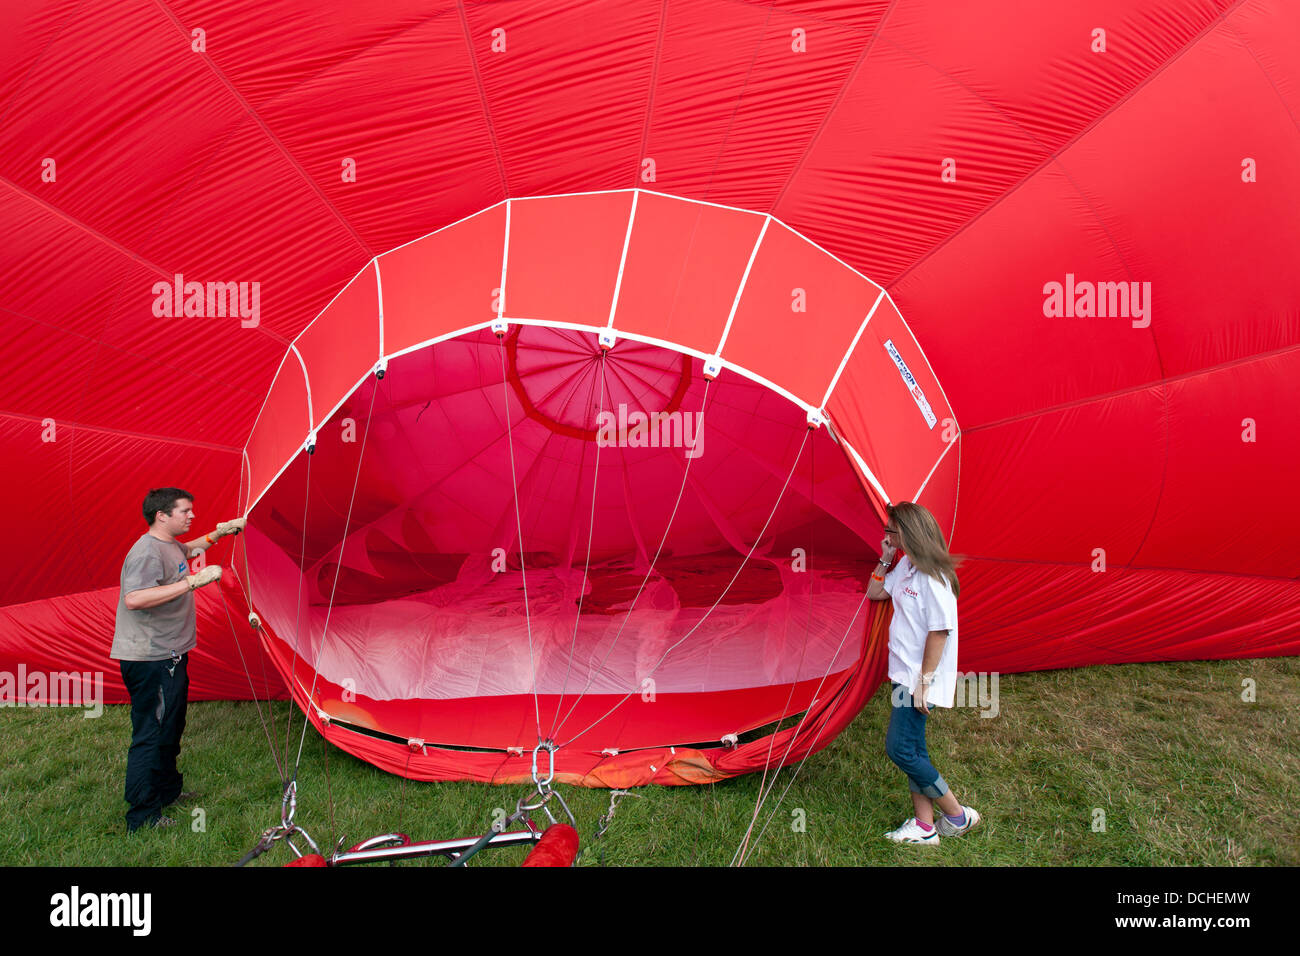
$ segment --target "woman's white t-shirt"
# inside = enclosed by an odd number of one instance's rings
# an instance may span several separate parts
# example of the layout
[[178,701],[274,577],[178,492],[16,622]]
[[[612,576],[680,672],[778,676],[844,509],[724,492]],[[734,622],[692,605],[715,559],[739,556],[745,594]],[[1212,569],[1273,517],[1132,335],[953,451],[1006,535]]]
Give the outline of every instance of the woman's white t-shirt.
[[893,602],[894,608],[889,633],[889,679],[903,685],[910,694],[920,682],[925,646],[929,632],[947,629],[949,633],[926,701],[933,706],[950,707],[954,705],[957,674],[957,600],[948,581],[918,571],[911,563],[907,555],[903,555],[897,565],[886,575],[883,586]]

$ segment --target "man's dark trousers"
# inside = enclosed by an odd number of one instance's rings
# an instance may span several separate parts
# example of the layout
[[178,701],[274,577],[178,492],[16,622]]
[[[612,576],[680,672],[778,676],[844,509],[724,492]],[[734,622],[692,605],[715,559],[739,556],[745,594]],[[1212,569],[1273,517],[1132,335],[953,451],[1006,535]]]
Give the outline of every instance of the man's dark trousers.
[[126,815],[128,831],[157,823],[162,808],[173,803],[183,791],[183,778],[176,765],[185,724],[188,692],[187,657],[186,653],[176,661],[120,661],[122,676],[131,699],[132,739],[127,760],[125,798],[130,807]]

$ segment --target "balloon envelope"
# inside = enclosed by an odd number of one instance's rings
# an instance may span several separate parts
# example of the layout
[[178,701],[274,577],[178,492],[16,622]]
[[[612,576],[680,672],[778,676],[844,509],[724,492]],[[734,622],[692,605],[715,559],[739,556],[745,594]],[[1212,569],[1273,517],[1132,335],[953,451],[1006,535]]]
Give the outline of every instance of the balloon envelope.
[[[873,606],[848,619],[873,559],[884,501],[917,500],[934,511],[960,565],[961,670],[1005,672],[1103,663],[1296,654],[1299,593],[1296,382],[1300,374],[1300,150],[1300,11],[1281,0],[1107,0],[1081,5],[840,2],[608,4],[234,3],[7,5],[0,15],[0,218],[1,444],[10,548],[0,560],[0,671],[104,673],[108,700],[125,699],[108,656],[122,557],[145,527],[135,510],[148,488],[176,484],[195,493],[198,528],[249,510],[249,533],[207,555],[238,572],[200,594],[194,696],[225,699],[292,691],[331,740],[399,773],[503,779],[527,776],[537,728],[577,732],[632,695],[557,759],[563,772],[592,783],[700,781],[760,767],[791,738],[743,734],[808,706],[791,758],[829,743],[880,680],[884,616]],[[586,417],[619,406],[704,415],[704,451],[597,444]],[[685,488],[659,571],[649,568],[679,487]],[[716,599],[717,607],[652,675],[645,664],[688,632]],[[242,625],[247,595],[268,622],[263,641]],[[705,366],[723,363],[704,403]],[[617,334],[602,360],[600,329]]]

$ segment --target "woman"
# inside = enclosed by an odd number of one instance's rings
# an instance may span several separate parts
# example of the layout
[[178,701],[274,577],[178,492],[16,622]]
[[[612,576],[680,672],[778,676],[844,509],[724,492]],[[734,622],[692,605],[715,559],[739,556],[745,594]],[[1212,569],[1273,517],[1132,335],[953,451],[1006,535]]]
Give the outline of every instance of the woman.
[[[893,600],[894,610],[889,633],[889,676],[891,683],[891,717],[886,738],[886,754],[907,774],[916,816],[884,836],[896,842],[937,846],[941,835],[958,836],[978,825],[981,818],[975,810],[960,804],[928,757],[924,729],[932,706],[953,707],[956,689],[958,580],[944,537],[935,518],[926,508],[908,501],[889,507],[881,558],[867,590],[871,600]],[[897,551],[904,553],[896,568],[888,571]],[[936,827],[934,816],[936,804],[942,814]]]

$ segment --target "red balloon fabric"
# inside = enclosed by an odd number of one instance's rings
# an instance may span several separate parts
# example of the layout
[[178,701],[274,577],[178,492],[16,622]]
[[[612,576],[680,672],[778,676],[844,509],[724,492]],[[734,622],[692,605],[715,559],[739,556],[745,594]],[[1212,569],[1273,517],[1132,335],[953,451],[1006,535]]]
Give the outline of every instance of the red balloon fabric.
[[[1300,10],[1279,0],[1101,0],[1075,5],[849,2],[468,3],[90,2],[75,7],[27,1],[0,10],[0,317],[5,335],[0,431],[10,541],[49,541],[0,556],[0,673],[102,675],[106,701],[126,699],[109,654],[121,561],[144,527],[137,510],[147,488],[175,484],[195,492],[196,528],[247,513],[249,530],[207,553],[234,573],[201,593],[192,697],[223,699],[291,693],[329,740],[387,769],[419,778],[528,779],[538,737],[555,739],[558,778],[604,786],[715,780],[825,747],[879,683],[887,611],[862,601],[887,502],[918,501],[934,512],[959,563],[962,672],[1017,671],[1125,662],[1300,653],[1300,507],[1290,493],[1299,459],[1300,281]],[[19,698],[38,703],[35,682],[13,680]]]

